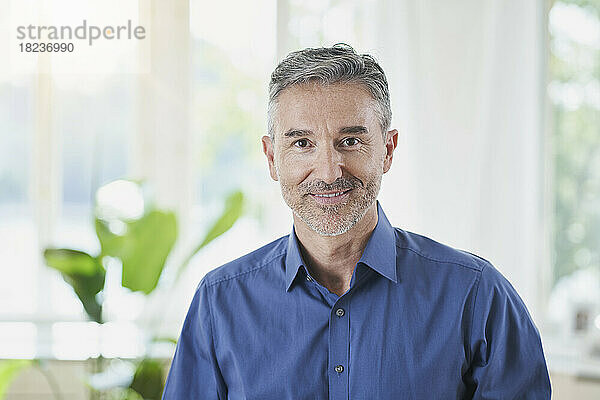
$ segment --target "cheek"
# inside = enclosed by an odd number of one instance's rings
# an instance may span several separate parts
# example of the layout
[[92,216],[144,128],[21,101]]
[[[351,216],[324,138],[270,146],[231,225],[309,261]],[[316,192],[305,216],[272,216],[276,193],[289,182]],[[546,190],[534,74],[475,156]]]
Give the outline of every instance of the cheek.
[[366,149],[363,151],[359,151],[346,159],[345,163],[350,173],[358,177],[363,176],[371,176],[383,173],[384,155],[382,152],[374,152]]
[[280,183],[283,185],[298,185],[304,181],[310,173],[310,166],[312,162],[308,160],[310,158],[292,154],[285,154],[277,159],[276,165],[279,175]]

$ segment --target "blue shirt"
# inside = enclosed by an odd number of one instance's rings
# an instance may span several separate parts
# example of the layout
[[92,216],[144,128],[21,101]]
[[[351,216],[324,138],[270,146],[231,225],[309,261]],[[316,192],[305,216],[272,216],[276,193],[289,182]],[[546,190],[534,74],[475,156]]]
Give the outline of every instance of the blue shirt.
[[425,237],[392,227],[378,204],[378,222],[353,273],[349,290],[341,296],[334,294],[311,277],[302,258],[295,232],[208,273],[199,284],[182,329],[163,395],[166,400],[214,399],[252,400],[378,399],[550,399],[551,388],[539,335],[522,301],[510,283],[487,261],[475,255],[448,247]]

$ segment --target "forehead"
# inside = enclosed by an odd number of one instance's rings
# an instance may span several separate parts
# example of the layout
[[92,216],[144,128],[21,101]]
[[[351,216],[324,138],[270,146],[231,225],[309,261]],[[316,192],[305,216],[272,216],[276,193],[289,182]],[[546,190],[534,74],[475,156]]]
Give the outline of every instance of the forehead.
[[275,119],[278,132],[292,127],[297,128],[307,128],[306,124],[316,124],[325,123],[329,125],[370,125],[377,124],[376,103],[372,96],[364,85],[356,83],[337,83],[331,84],[305,83],[290,86],[282,91],[277,98],[277,109]]

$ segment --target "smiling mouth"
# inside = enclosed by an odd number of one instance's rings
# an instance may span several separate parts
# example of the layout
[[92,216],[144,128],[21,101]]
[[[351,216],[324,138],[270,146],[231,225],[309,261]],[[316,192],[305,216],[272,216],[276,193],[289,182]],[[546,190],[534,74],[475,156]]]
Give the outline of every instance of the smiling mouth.
[[313,196],[323,198],[329,198],[338,197],[350,191],[352,189],[347,189],[349,190],[332,193],[326,194],[318,194],[316,193],[312,194]]

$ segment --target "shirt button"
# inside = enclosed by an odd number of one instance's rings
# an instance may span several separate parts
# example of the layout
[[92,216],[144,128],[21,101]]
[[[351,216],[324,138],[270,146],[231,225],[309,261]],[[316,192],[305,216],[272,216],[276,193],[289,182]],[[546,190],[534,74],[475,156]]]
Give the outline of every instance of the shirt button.
[[307,275],[306,278],[307,281],[312,281],[311,277]]
[[340,308],[339,307],[336,311],[336,315],[339,317],[343,317],[345,314],[345,313],[344,309]]
[[344,367],[342,365],[339,365],[335,366],[335,371],[339,373],[342,373],[344,371]]

